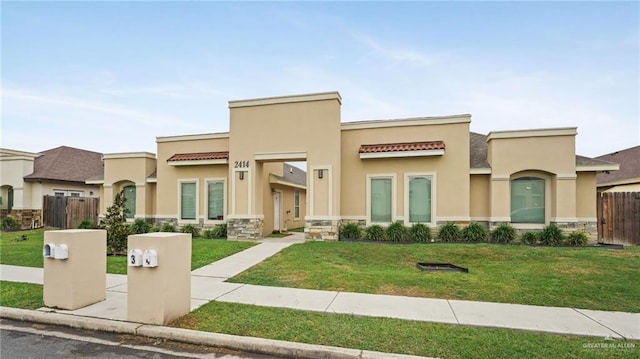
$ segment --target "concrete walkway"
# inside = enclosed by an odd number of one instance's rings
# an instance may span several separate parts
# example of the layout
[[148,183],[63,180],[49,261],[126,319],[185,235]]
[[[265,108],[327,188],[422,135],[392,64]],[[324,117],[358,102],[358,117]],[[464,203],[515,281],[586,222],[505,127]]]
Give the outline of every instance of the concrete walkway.
[[[397,318],[407,320],[527,330],[554,333],[640,340],[640,313],[611,312],[569,308],[439,299],[327,291],[272,287],[235,283],[226,283],[225,280],[251,267],[291,245],[305,241],[300,233],[280,239],[265,239],[258,245],[193,271],[192,276],[191,310],[195,309],[211,301],[216,301],[332,313],[349,314],[364,316]],[[107,275],[107,300],[73,311],[56,311],[61,313],[116,320],[126,320],[127,292],[126,275]],[[42,284],[43,269],[34,268],[0,265],[0,280]],[[43,307],[42,311],[51,311]]]

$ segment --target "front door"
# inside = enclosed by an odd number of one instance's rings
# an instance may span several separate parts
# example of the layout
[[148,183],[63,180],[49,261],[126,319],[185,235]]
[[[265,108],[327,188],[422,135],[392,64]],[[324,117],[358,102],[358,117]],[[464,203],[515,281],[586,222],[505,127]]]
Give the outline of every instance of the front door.
[[274,192],[273,196],[274,208],[274,225],[273,223],[274,232],[276,231],[280,231],[281,229],[280,222],[281,224],[281,217],[280,212],[281,214],[281,193],[277,192]]

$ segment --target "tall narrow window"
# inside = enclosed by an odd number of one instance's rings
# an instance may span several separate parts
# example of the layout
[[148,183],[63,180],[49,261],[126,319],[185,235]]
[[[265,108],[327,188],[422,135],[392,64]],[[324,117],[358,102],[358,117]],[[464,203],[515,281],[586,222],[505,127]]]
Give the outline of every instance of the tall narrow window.
[[414,223],[430,223],[432,220],[431,208],[432,198],[431,194],[432,190],[431,182],[431,177],[426,176],[409,177],[409,222]]
[[300,218],[300,191],[298,190],[294,190],[294,219],[297,220]]
[[533,177],[523,177],[511,181],[511,222],[516,223],[545,223],[545,183],[544,179]]
[[392,178],[371,178],[371,222],[388,223],[392,221],[392,191],[391,193],[392,182]]
[[224,220],[224,181],[212,181],[207,184],[208,199],[207,197],[208,207],[207,218],[210,220]]
[[123,188],[124,192],[124,196],[126,200],[125,205],[127,211],[126,218],[134,218],[136,213],[136,189],[135,185],[130,185]]
[[187,182],[185,183],[181,183],[181,219],[190,220],[196,220],[196,182]]

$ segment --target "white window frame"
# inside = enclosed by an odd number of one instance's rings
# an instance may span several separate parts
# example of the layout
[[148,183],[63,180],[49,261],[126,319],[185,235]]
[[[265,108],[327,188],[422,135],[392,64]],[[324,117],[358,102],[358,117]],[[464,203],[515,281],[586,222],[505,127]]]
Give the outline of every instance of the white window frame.
[[[224,177],[218,177],[216,178],[205,178],[204,180],[205,186],[204,186],[206,194],[205,201],[206,205],[205,210],[205,219],[204,223],[212,225],[224,223],[226,220],[228,215],[227,206],[227,195],[228,197],[227,188],[227,179]],[[210,182],[223,182],[223,220],[219,220],[209,219],[209,195],[208,190]]]
[[409,214],[410,206],[409,200],[410,194],[410,179],[418,177],[430,177],[431,181],[431,221],[427,223],[422,223],[430,227],[437,227],[436,215],[437,201],[436,203],[437,193],[437,172],[410,172],[404,174],[404,209],[405,225],[410,226],[414,223],[418,222],[410,222],[410,212]]
[[[397,175],[394,173],[384,173],[380,174],[366,174],[366,225],[369,226],[373,224],[387,226],[397,220]],[[391,222],[372,222],[371,217],[371,181],[374,179],[391,179],[391,200],[392,204],[391,213]]]
[[[178,201],[177,212],[176,216],[179,225],[184,224],[199,224],[199,187],[200,178],[185,178],[183,179],[179,179],[177,187],[178,189]],[[196,187],[195,200],[195,219],[182,219],[182,210],[181,212],[182,204],[182,183],[195,183]]]
[[[300,190],[296,189],[294,189],[294,220],[296,221],[300,220]],[[296,201],[296,197],[297,199],[297,204]],[[297,217],[296,215],[297,213]]]

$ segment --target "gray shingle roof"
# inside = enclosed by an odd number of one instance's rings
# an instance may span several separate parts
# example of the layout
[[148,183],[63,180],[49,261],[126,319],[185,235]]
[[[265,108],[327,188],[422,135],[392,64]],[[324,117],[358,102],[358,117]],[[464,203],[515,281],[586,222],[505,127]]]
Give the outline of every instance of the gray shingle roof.
[[596,180],[598,184],[617,182],[636,178],[640,178],[640,146],[637,146],[625,149],[604,155],[596,157],[596,159],[609,162],[618,163],[621,168],[617,171],[613,171],[609,173],[602,173],[597,175]]
[[37,157],[34,162],[34,172],[24,177],[25,181],[45,180],[75,182],[79,182],[83,183],[88,179],[103,175],[104,170],[101,153],[84,150],[65,146],[62,146],[41,152],[41,156]]
[[306,186],[306,172],[301,169],[286,163],[283,163],[283,179],[288,182],[294,183],[302,186]]
[[487,160],[487,136],[478,133],[470,132],[470,168],[491,168]]

